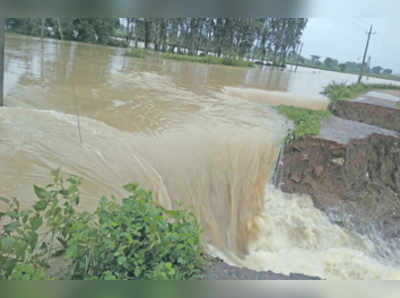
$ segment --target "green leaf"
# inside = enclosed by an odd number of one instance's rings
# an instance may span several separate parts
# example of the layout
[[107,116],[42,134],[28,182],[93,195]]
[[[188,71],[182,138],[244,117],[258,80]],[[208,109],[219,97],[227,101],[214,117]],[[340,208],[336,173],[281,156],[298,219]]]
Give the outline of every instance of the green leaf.
[[137,190],[139,186],[137,183],[133,183],[125,185],[122,187],[127,191],[133,193],[136,191],[137,191]]
[[18,228],[22,226],[21,225],[18,221],[14,221],[16,222],[13,222],[4,226],[4,231],[9,232],[7,233],[13,232],[18,229]]
[[140,267],[136,267],[138,268],[135,268],[134,273],[136,278],[138,278],[142,272],[141,268]]
[[33,207],[36,212],[40,212],[45,210],[47,208],[48,204],[48,200],[45,200],[43,199],[35,203]]
[[2,251],[6,251],[10,250],[15,242],[13,237],[9,236],[5,236],[7,237],[2,237],[0,240],[0,247]]
[[34,191],[36,195],[39,199],[47,199],[49,197],[49,193],[44,189],[38,186],[34,185]]
[[32,250],[35,249],[38,241],[38,234],[35,232],[30,232],[29,234],[30,238],[28,242],[32,249]]
[[119,256],[117,260],[119,265],[123,265],[126,261],[126,257],[124,256]]
[[39,215],[37,215],[33,217],[29,219],[29,220],[32,230],[36,231],[36,230],[40,228],[40,227],[43,223],[43,220],[41,216]]
[[22,220],[24,224],[26,223],[29,217],[29,215],[33,212],[30,210],[24,210],[26,211],[22,211],[21,214],[22,218],[23,218]]
[[106,272],[105,272],[104,276],[104,280],[117,280],[117,278],[112,272],[108,271]]
[[5,202],[3,203],[9,204],[10,200],[6,198],[2,197],[0,197],[0,201]]
[[165,210],[164,212],[169,216],[175,218],[179,215],[180,215],[180,211],[178,210]]

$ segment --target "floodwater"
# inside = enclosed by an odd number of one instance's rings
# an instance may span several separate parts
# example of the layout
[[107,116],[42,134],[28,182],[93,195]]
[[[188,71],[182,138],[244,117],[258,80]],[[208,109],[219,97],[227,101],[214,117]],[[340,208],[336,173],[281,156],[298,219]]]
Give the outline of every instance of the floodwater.
[[[124,196],[122,185],[134,181],[153,191],[156,200],[166,208],[174,208],[181,202],[194,210],[205,230],[205,239],[211,252],[225,257],[228,262],[253,268],[285,273],[298,272],[333,279],[399,279],[400,269],[377,259],[374,245],[365,238],[330,223],[326,215],[315,208],[308,196],[286,195],[270,186],[269,181],[281,146],[291,124],[273,109],[273,105],[288,104],[316,109],[326,108],[327,100],[318,92],[337,75],[337,81],[342,81],[343,74],[319,73],[300,68],[297,73],[268,68],[239,68],[169,61],[154,57],[143,60],[123,56],[123,50],[92,45],[9,35],[6,40],[5,108],[0,109],[0,195],[5,196],[18,196],[26,207],[33,202],[32,184],[46,185],[50,180],[49,170],[60,167],[64,173],[81,176],[84,180],[82,188],[82,209],[93,210],[102,195]],[[346,75],[347,81],[356,80],[355,76]]]

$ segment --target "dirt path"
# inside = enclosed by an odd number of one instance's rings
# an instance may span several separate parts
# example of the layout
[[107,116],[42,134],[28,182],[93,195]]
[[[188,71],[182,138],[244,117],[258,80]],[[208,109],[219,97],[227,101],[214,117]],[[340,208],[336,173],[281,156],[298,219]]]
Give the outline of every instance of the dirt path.
[[321,125],[321,129],[318,137],[322,139],[334,141],[343,144],[348,144],[350,140],[355,139],[362,139],[367,137],[373,134],[378,134],[392,136],[399,136],[399,133],[394,131],[381,128],[376,126],[363,123],[356,121],[348,120],[337,117],[332,115],[324,120]]
[[376,91],[371,91],[353,100],[353,102],[356,102],[370,104],[384,107],[389,108],[397,109],[399,108],[395,105],[400,101],[400,92],[397,90],[374,90]]
[[[397,103],[400,102],[400,92],[389,90],[375,90],[362,95],[351,101],[347,100],[333,102],[329,107],[329,110],[336,116],[343,119],[354,121],[371,125],[385,129],[400,132],[400,110],[397,106]],[[351,136],[357,136],[357,133],[361,133],[358,139],[369,135],[367,131],[373,131],[373,128],[353,124],[349,126],[348,133]],[[386,132],[375,129],[379,133],[388,134]],[[354,132],[351,131],[354,126]]]

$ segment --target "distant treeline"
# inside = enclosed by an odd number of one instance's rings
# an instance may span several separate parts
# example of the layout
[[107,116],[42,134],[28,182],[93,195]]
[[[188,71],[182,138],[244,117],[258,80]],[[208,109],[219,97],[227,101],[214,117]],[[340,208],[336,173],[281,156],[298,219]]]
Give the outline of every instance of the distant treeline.
[[118,46],[129,46],[151,48],[158,51],[192,55],[211,55],[219,57],[250,58],[257,59],[263,62],[267,60],[271,64],[284,66],[288,58],[294,56],[307,22],[306,18],[277,18],[269,17],[259,18],[241,17],[235,18],[183,17],[181,18],[32,18],[8,18],[7,23],[7,30],[23,34],[97,43]]
[[[336,59],[329,57],[327,57],[324,59],[317,55],[311,55],[309,59],[302,57],[298,57],[298,60],[301,65],[323,69],[343,72],[354,73],[359,73],[361,67],[361,63],[359,63],[352,61],[340,62]],[[364,72],[376,75],[391,76],[393,72],[391,68],[384,68],[380,66],[371,66],[369,62],[364,65]]]

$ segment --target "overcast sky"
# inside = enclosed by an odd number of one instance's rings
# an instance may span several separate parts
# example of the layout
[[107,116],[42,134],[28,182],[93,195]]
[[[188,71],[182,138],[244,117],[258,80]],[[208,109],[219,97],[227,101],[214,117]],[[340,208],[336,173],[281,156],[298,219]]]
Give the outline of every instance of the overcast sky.
[[376,34],[372,36],[368,56],[371,56],[371,64],[375,66],[379,65],[385,68],[392,68],[395,73],[400,73],[400,18],[373,18],[310,18],[303,36],[304,47],[302,55],[308,57],[313,54],[319,55],[324,59],[328,56],[337,59],[342,62],[349,61],[354,61],[361,62],[366,42],[369,26],[373,23]]

